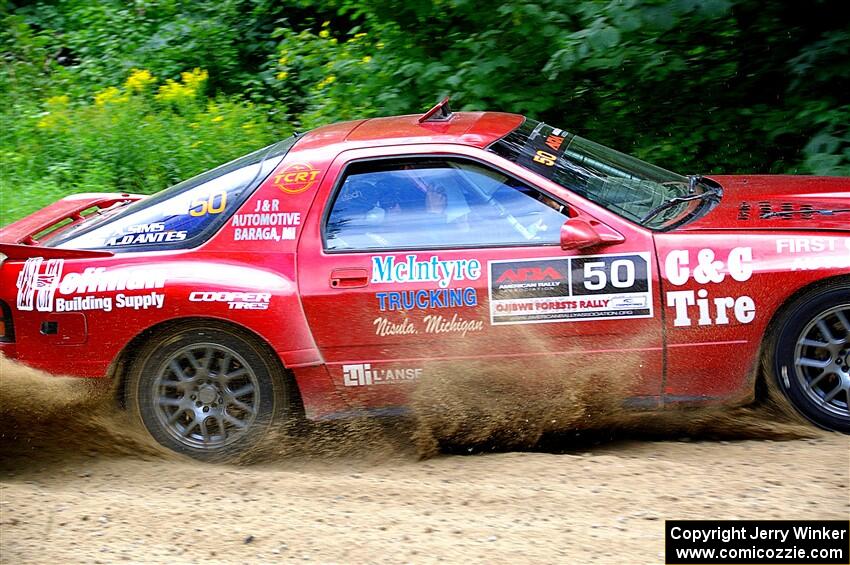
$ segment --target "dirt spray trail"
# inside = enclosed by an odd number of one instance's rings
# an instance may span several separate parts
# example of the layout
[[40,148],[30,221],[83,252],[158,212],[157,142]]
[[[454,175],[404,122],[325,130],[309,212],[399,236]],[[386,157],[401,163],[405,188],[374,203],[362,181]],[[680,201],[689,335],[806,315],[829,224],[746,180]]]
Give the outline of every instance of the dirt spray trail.
[[[622,409],[621,389],[597,374],[573,374],[570,386],[522,373],[491,371],[484,376],[435,375],[423,381],[413,397],[414,418],[314,424],[294,430],[281,429],[239,465],[203,464],[164,454],[142,433],[134,431],[123,412],[115,409],[110,383],[51,377],[0,359],[0,563],[110,563],[118,561],[154,563],[235,563],[280,561],[365,563],[432,562],[509,563],[662,563],[664,519],[841,519],[850,512],[850,437],[821,433],[784,416],[769,404],[748,408],[636,415]],[[480,456],[440,456],[439,451],[487,453]],[[726,438],[740,441],[702,441],[698,438]]]
[[[541,362],[528,372],[514,366],[483,365],[466,373],[433,370],[420,382],[412,395],[410,418],[370,419],[282,426],[237,463],[247,464],[291,458],[357,457],[374,461],[394,457],[430,458],[447,448],[454,452],[550,449],[569,449],[571,440],[580,448],[586,440],[576,440],[577,431],[585,438],[621,439],[637,437],[731,439],[792,439],[818,436],[819,432],[799,419],[781,403],[767,401],[753,407],[668,410],[646,414],[623,407],[631,384],[627,376],[640,359],[624,357],[617,371],[573,368],[567,376]],[[0,357],[0,444],[6,457],[57,454],[85,451],[107,455],[152,455],[174,458],[134,424],[127,413],[117,407],[112,383],[105,379],[82,379],[52,376]]]
[[118,409],[110,382],[106,379],[84,379],[54,376],[29,368],[0,356],[0,446],[5,458],[16,456],[45,456],[69,454],[84,451],[106,455],[149,455],[168,456],[167,452],[156,444],[144,433],[132,426],[125,412]]

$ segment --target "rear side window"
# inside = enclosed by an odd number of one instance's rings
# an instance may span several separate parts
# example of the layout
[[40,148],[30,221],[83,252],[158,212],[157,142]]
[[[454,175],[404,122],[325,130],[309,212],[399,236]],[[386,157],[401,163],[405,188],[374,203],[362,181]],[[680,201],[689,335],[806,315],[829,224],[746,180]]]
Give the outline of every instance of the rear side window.
[[84,223],[55,241],[50,241],[50,246],[81,249],[106,249],[114,252],[129,251],[159,250],[194,247],[207,239],[218,230],[254,190],[278,165],[297,139],[291,138],[245,156],[169,188],[153,196]]
[[501,172],[478,163],[461,159],[419,158],[355,163],[347,168],[328,216],[324,234],[326,250],[387,250],[400,249],[558,244],[560,240],[560,229],[567,217],[563,203]]

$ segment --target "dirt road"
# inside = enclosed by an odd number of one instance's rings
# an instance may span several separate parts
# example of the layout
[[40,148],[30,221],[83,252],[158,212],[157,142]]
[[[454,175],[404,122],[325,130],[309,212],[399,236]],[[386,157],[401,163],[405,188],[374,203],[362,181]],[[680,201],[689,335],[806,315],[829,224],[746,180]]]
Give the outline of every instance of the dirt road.
[[[351,563],[443,562],[454,563],[662,563],[664,518],[846,518],[850,511],[850,437],[807,431],[812,437],[797,439],[733,439],[737,433],[727,430],[726,440],[706,440],[717,433],[682,439],[682,432],[648,436],[630,432],[626,438],[602,441],[602,436],[548,439],[532,451],[436,456],[422,461],[411,437],[411,423],[400,422],[368,427],[325,427],[294,440],[277,442],[250,465],[208,465],[161,455],[143,436],[121,431],[122,416],[105,409],[95,393],[63,379],[44,382],[38,374],[13,372],[5,361],[0,398],[3,449],[0,467],[0,560],[5,563],[148,562],[168,563],[289,561]],[[763,429],[742,437],[764,437]]]

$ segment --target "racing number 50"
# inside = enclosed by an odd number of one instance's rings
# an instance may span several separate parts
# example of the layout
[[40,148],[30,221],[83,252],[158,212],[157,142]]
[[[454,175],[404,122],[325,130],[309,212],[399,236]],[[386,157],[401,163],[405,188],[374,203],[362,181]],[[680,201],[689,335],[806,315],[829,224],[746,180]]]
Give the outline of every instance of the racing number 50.
[[226,207],[227,193],[223,191],[209,195],[205,198],[201,197],[196,199],[191,202],[189,212],[191,216],[198,217],[208,214],[218,214],[224,211]]
[[621,289],[628,288],[634,285],[635,279],[635,268],[634,264],[631,260],[623,259],[611,261],[610,266],[604,261],[594,261],[584,263],[584,287],[588,290],[594,291],[604,289],[610,281],[611,286]]
[[548,152],[542,150],[538,150],[535,155],[532,159],[536,162],[550,167],[554,165],[557,158],[556,156]]

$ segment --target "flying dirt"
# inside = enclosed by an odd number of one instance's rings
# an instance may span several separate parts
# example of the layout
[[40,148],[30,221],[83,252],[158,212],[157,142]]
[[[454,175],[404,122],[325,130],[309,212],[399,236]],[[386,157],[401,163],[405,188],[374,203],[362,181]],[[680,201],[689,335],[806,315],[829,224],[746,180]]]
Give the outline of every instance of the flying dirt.
[[0,358],[0,561],[7,563],[80,562],[233,562],[287,560],[330,562],[662,562],[664,519],[840,519],[850,511],[850,437],[817,431],[772,402],[744,408],[643,415],[623,411],[620,400],[628,382],[618,387],[591,372],[571,375],[569,381],[532,382],[505,371],[461,378],[439,375],[422,382],[414,394],[411,418],[314,424],[279,430],[238,464],[198,464],[160,448],[117,407],[110,382],[49,376]]

